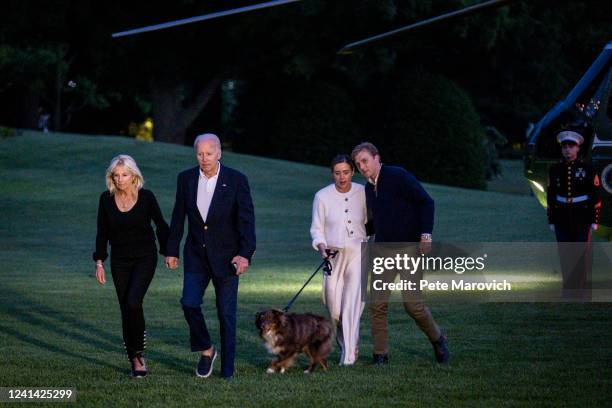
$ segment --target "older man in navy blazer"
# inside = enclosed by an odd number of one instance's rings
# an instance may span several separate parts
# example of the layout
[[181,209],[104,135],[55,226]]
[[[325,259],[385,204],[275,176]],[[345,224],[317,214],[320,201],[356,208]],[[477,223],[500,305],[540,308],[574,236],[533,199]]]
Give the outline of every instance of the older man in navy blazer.
[[194,145],[199,166],[182,172],[178,176],[176,197],[167,249],[166,265],[173,270],[178,266],[179,246],[183,235],[185,216],[188,220],[188,234],[184,247],[184,282],[181,303],[190,331],[191,350],[201,354],[196,370],[196,376],[206,378],[210,376],[218,352],[212,343],[201,308],[204,293],[211,279],[215,290],[217,314],[220,327],[221,353],[221,377],[228,378],[233,377],[236,342],[236,313],[239,275],[247,271],[256,246],[254,210],[247,177],[241,173],[220,164],[221,146],[218,136],[204,133],[196,138]]
[[[361,173],[368,181],[365,189],[368,214],[368,226],[375,234],[375,242],[380,243],[397,242],[418,243],[420,253],[427,254],[431,249],[432,233],[434,222],[434,201],[412,174],[400,167],[382,165],[378,149],[371,143],[365,142],[356,146],[351,155]],[[440,363],[448,363],[449,355],[445,337],[436,323],[428,307],[418,298],[411,298],[408,291],[402,291],[404,308],[432,343],[436,360]],[[373,363],[379,365],[388,363],[388,305],[389,291],[384,291],[371,300],[369,307],[373,344]]]

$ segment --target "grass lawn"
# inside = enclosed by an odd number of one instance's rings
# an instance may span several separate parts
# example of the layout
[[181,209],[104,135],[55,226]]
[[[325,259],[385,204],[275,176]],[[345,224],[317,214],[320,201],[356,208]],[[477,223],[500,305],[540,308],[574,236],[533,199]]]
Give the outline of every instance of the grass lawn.
[[[267,307],[282,307],[319,262],[310,246],[309,231],[313,193],[330,181],[327,168],[227,153],[222,162],[249,175],[256,211],[258,248],[252,269],[241,279],[239,296],[237,366],[235,379],[228,383],[218,378],[218,361],[214,377],[203,381],[192,375],[197,357],[188,351],[188,330],[179,305],[183,270],[168,271],[160,265],[144,303],[147,321],[149,378],[132,381],[121,342],[119,310],[111,281],[101,288],[94,280],[92,256],[98,198],[104,187],[104,172],[113,155],[126,152],[136,159],[145,175],[146,187],[154,191],[168,220],[171,213],[177,172],[195,164],[192,149],[173,145],[143,143],[123,138],[29,133],[0,141],[0,387],[76,387],[79,406],[288,406],[292,407],[335,406],[484,406],[610,406],[612,369],[612,308],[611,304],[477,303],[431,303],[431,308],[438,322],[448,329],[452,359],[448,367],[436,366],[430,345],[398,304],[392,305],[390,315],[390,366],[370,367],[371,343],[367,310],[362,318],[360,360],[354,367],[338,367],[338,350],[332,352],[330,372],[305,376],[297,366],[285,375],[266,375],[265,371],[269,358],[254,329],[254,313]],[[531,196],[425,185],[436,201],[435,239],[456,242],[511,241],[551,241],[543,210]],[[320,280],[318,276],[296,303],[293,310],[326,313],[320,302]],[[213,291],[208,291],[204,307],[215,341],[218,335]]]
[[494,178],[487,183],[487,189],[490,191],[494,191],[517,194],[530,195],[531,191],[527,179],[523,176],[524,168],[523,160],[518,159],[514,160],[506,159],[501,159],[500,162],[501,168],[501,172],[500,176]]

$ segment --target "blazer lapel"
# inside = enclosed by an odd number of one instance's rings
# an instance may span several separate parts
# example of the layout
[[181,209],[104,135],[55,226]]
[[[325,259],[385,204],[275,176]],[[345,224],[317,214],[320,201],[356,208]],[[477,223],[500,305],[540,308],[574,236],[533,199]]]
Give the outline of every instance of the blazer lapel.
[[202,224],[205,224],[202,218],[199,210],[197,206],[197,195],[198,185],[200,174],[199,167],[195,167],[193,175],[189,176],[188,185],[189,199],[192,204],[192,206],[195,210],[196,219]]

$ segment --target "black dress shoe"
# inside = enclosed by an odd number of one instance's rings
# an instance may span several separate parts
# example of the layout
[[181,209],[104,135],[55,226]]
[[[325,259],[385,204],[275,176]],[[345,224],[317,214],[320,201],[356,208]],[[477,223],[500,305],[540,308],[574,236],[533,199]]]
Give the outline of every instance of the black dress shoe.
[[[136,355],[131,361],[132,368],[131,371],[131,376],[135,378],[143,378],[147,376],[147,372],[143,356],[141,355]],[[138,359],[139,364],[140,363],[142,367],[140,370],[136,370],[135,367],[135,361]]]
[[439,363],[444,364],[448,363],[450,357],[450,353],[448,349],[446,337],[443,333],[438,340],[432,343],[436,360]]
[[216,349],[213,349],[213,355],[209,356],[201,355],[200,359],[196,368],[196,376],[203,378],[207,378],[211,375],[213,368],[213,364],[217,356]]
[[384,353],[386,354],[373,354],[373,364],[376,365],[384,365],[388,364],[389,361],[388,354]]

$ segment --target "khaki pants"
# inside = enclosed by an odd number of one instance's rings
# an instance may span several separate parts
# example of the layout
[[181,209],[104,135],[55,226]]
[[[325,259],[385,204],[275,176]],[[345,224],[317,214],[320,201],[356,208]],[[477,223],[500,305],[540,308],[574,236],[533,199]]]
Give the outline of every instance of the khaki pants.
[[[377,293],[372,295],[371,300],[368,306],[371,322],[371,331],[373,342],[373,354],[388,354],[388,300],[390,296],[390,291],[377,291]],[[431,342],[438,341],[442,333],[434,320],[429,309],[422,300],[419,292],[414,292],[403,289],[402,294],[403,305],[405,310],[414,320],[417,325],[424,333]],[[406,275],[400,274],[400,278],[417,282],[422,278],[422,272],[418,272],[414,275]],[[386,271],[382,277],[385,282],[393,282],[398,273],[393,271]]]
[[[384,354],[388,353],[388,302],[377,302],[369,304],[369,310],[371,318],[371,331],[373,342],[373,352],[376,354]],[[429,309],[422,301],[419,302],[404,302],[403,304],[406,311],[415,321],[419,328],[425,333],[429,340],[433,342],[439,340],[441,333],[439,328],[433,318]]]

